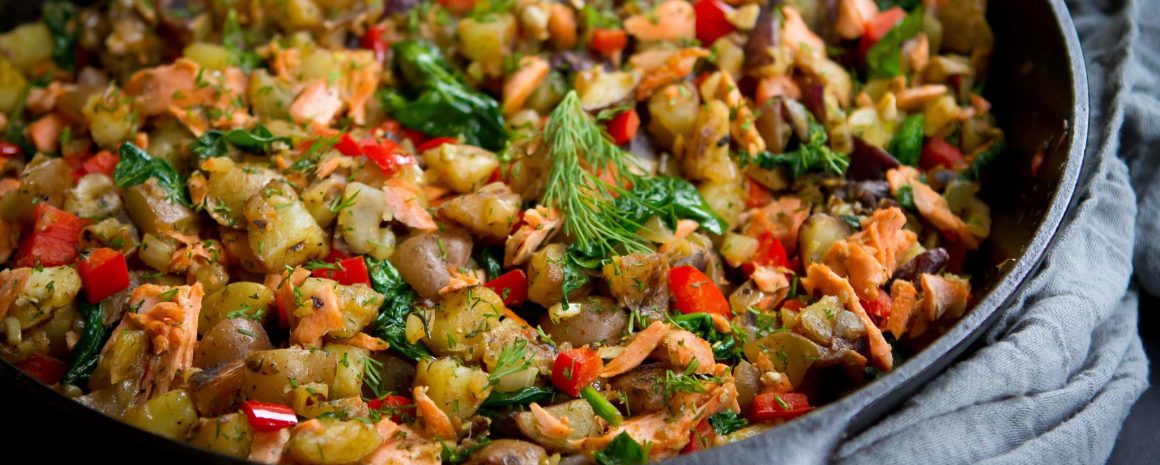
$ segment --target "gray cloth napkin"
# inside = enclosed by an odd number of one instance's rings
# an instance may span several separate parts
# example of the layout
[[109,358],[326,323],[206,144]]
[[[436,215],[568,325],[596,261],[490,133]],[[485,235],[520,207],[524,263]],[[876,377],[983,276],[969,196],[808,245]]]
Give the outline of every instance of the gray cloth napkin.
[[1133,263],[1140,283],[1147,291],[1160,295],[1160,67],[1160,0],[1080,1],[1067,2],[1082,41],[1089,77],[1092,104],[1087,156],[1096,158],[1081,177],[1080,202],[1061,229],[1040,270],[1029,279],[985,337],[985,346],[949,368],[891,415],[842,445],[837,458],[841,464],[1001,464],[1093,464],[1106,462],[1130,407],[1146,387],[1148,365],[1137,331],[1137,288],[1132,282]]

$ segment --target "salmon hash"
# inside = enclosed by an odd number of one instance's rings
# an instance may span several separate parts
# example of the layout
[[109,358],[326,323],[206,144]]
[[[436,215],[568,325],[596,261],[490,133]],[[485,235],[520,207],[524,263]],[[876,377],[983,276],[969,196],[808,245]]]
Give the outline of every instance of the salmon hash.
[[1003,151],[1004,137],[982,92],[994,38],[985,18],[986,0],[105,0],[85,7],[54,0],[44,3],[41,18],[0,35],[0,358],[74,401],[156,435],[233,457],[269,464],[489,464],[521,465],[642,464],[737,442],[804,415],[889,373],[961,319],[975,300],[964,263],[990,236],[990,208],[978,197],[983,172]]

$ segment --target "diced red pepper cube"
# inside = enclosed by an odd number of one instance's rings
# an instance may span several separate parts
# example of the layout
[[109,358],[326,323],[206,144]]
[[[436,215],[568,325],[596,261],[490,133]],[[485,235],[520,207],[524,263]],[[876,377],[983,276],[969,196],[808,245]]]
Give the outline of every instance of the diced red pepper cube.
[[356,157],[362,154],[362,149],[359,143],[352,138],[349,133],[344,133],[340,135],[338,142],[334,146],[334,148],[344,155],[352,157]]
[[959,149],[943,139],[935,137],[933,138],[928,138],[923,145],[919,166],[924,170],[929,170],[941,166],[947,168],[955,168],[963,164],[963,157]]
[[401,146],[397,143],[388,139],[377,141],[369,138],[363,140],[360,144],[363,154],[367,156],[382,172],[388,176],[392,176],[397,173],[402,166],[413,164],[415,163],[414,158],[404,152]]
[[99,248],[81,257],[77,262],[77,271],[80,276],[89,302],[95,304],[108,297],[129,287],[130,279],[126,259],[122,253],[108,248]]
[[47,385],[51,385],[59,382],[63,377],[68,367],[65,363],[53,357],[40,354],[33,354],[24,360],[15,364],[18,368],[28,375]]
[[639,116],[634,108],[629,110],[622,112],[608,122],[607,129],[613,141],[617,145],[624,145],[628,143],[635,137],[641,123]]
[[619,29],[605,29],[597,28],[592,33],[590,41],[590,47],[604,56],[610,56],[624,49],[627,45],[628,37],[626,31]]
[[265,432],[275,431],[296,425],[298,422],[298,418],[293,409],[286,405],[248,400],[243,403],[241,410],[246,416],[250,424],[256,431]]
[[864,57],[869,49],[907,16],[907,12],[897,5],[880,13],[865,23],[865,31],[860,40],[859,47],[859,55]]
[[560,353],[554,363],[552,373],[552,382],[560,391],[573,397],[578,397],[582,389],[588,386],[599,377],[600,373],[603,369],[603,362],[595,350],[587,347],[581,347],[572,349]]
[[861,303],[867,314],[880,320],[888,318],[892,310],[892,300],[890,295],[883,290],[879,289],[877,299],[871,301],[861,300]]
[[312,271],[312,276],[319,278],[331,279],[343,285],[370,284],[369,273],[363,257],[359,256],[357,257],[342,259],[331,261],[337,269],[319,268]]
[[421,153],[440,147],[445,144],[451,143],[452,144],[458,143],[457,139],[450,137],[437,137],[425,141],[417,145],[415,149],[417,153]]
[[716,438],[716,433],[706,419],[699,422],[690,434],[690,440],[681,451],[683,453],[689,453],[694,452],[712,447],[712,445]]
[[71,264],[76,258],[78,253],[77,249],[81,234],[88,221],[52,206],[45,202],[40,202],[35,209],[35,224],[33,229],[21,244],[14,263],[16,267],[32,267],[38,265],[48,267]]
[[102,173],[111,177],[119,160],[119,155],[107,150],[103,150],[84,161],[81,166],[82,171],[86,174]]
[[377,410],[388,415],[392,422],[403,424],[415,420],[415,406],[412,400],[408,397],[395,395],[389,395],[379,399],[375,399],[367,402],[368,409]]
[[526,274],[523,270],[517,269],[508,272],[486,283],[485,286],[496,292],[503,300],[504,304],[509,306],[522,304],[527,300],[528,294],[528,279]]
[[754,421],[770,421],[794,418],[803,415],[813,409],[804,393],[792,393],[766,393],[758,394],[754,399],[749,417]]
[[376,60],[380,62],[384,61],[390,45],[386,38],[387,24],[377,24],[368,28],[367,33],[360,39],[360,46],[365,49],[372,50]]
[[703,313],[717,314],[730,319],[732,315],[729,305],[722,292],[710,278],[698,269],[690,266],[679,266],[671,269],[669,276],[669,286],[674,298],[676,307],[682,314]]
[[727,13],[733,8],[719,0],[699,0],[694,3],[696,37],[703,46],[708,47],[719,38],[735,31],[736,27],[728,20]]
[[0,141],[0,158],[11,158],[18,157],[23,155],[23,149],[17,144],[6,141]]
[[741,267],[743,272],[747,274],[752,274],[756,266],[769,266],[789,268],[789,262],[786,251],[780,241],[774,237],[772,233],[767,232],[762,234],[758,239],[758,247],[751,262],[743,263]]

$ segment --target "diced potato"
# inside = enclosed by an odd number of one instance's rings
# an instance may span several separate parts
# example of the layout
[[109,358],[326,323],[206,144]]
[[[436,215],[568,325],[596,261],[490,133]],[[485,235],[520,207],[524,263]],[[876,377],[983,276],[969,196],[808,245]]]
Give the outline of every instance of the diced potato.
[[243,360],[237,360],[201,369],[187,379],[186,387],[193,400],[195,407],[200,415],[205,416],[221,415],[237,410],[241,400],[241,390],[247,371]]
[[155,270],[165,273],[169,271],[171,258],[177,249],[176,240],[170,237],[160,237],[150,233],[145,233],[142,238],[140,250],[138,255],[142,262]]
[[583,108],[588,111],[592,111],[609,107],[632,98],[631,94],[640,78],[634,73],[621,71],[607,72],[600,66],[595,66],[588,70],[577,73],[574,84]]
[[732,267],[739,267],[742,263],[750,261],[755,255],[759,244],[757,239],[747,236],[731,232],[727,232],[719,249],[723,258]]
[[554,417],[568,420],[567,424],[572,428],[572,432],[566,437],[560,438],[547,436],[541,430],[530,412],[521,412],[515,416],[517,426],[521,432],[534,442],[548,448],[568,453],[576,453],[581,450],[572,441],[600,434],[600,427],[596,420],[595,414],[588,402],[582,399],[578,399],[544,408]]
[[488,374],[479,369],[465,366],[454,358],[442,358],[438,359],[427,359],[419,361],[414,382],[416,386],[429,386],[427,394],[436,404],[445,413],[457,424],[465,420],[475,413],[482,403],[491,394],[491,389],[488,385]]
[[251,72],[248,90],[251,107],[255,115],[264,120],[289,119],[289,108],[294,99],[294,95],[289,88],[288,84],[272,76],[264,69],[258,69]]
[[729,74],[731,78],[735,81],[739,80],[742,76],[742,68],[744,60],[744,51],[727,36],[718,39],[712,44],[711,49],[715,53],[717,66],[720,70]]
[[320,259],[328,253],[329,249],[325,234],[298,198],[293,188],[283,180],[273,180],[264,187],[258,195],[252,196],[246,204],[245,213],[249,234],[248,240],[256,258],[269,270],[281,269],[286,266],[296,266],[310,259]]
[[932,102],[927,104],[924,111],[924,132],[927,137],[940,137],[945,136],[952,132],[954,127],[953,123],[957,121],[961,110],[955,102],[954,97],[949,95],[945,95]]
[[262,5],[271,19],[285,32],[292,32],[314,28],[321,25],[324,15],[318,6],[311,0],[262,0]]
[[849,225],[833,216],[823,213],[818,213],[812,215],[805,220],[799,228],[798,241],[804,266],[821,261],[826,253],[834,243],[844,239],[853,233]]
[[115,333],[106,344],[90,379],[89,388],[94,391],[116,385],[129,380],[140,380],[143,375],[147,358],[147,350],[150,344],[149,339],[145,332],[140,330],[122,330]]
[[167,161],[181,172],[185,166],[189,166],[193,154],[189,147],[195,139],[192,132],[183,124],[175,118],[167,117],[162,117],[151,121],[152,128],[148,134],[148,151],[151,156]]
[[648,129],[660,145],[672,149],[678,135],[688,138],[691,133],[700,103],[699,93],[695,90],[691,84],[682,82],[669,85],[654,93],[648,100],[649,113],[651,117],[648,122]]
[[212,70],[220,70],[229,66],[230,62],[229,52],[224,46],[198,41],[189,44],[183,50],[183,56],[196,62],[203,67]]
[[164,437],[176,440],[183,440],[191,429],[197,424],[198,416],[188,394],[183,390],[174,390],[160,395],[139,406],[131,408],[127,411],[123,419],[126,423]]
[[[690,180],[702,180],[720,183],[737,181],[739,177],[738,168],[729,155],[730,125],[730,110],[722,101],[715,100],[702,107],[696,115],[692,128],[692,132],[687,138],[684,154],[681,158],[682,174]],[[705,197],[712,204],[713,198]]]
[[17,295],[8,311],[8,316],[16,318],[20,323],[21,329],[26,330],[50,318],[56,310],[71,305],[81,287],[80,277],[72,267],[66,266],[32,269],[22,291]]
[[368,255],[380,260],[389,258],[395,249],[396,237],[390,226],[383,223],[393,218],[392,211],[387,201],[387,197],[383,190],[374,188],[360,182],[350,182],[343,191],[341,202],[347,203],[338,214],[338,228],[347,244],[353,252]]
[[435,353],[441,355],[456,355],[467,361],[478,361],[483,355],[483,343],[485,334],[497,326],[505,308],[502,299],[491,289],[481,286],[476,286],[449,293],[443,295],[434,308],[430,310],[426,336],[423,342]]
[[438,174],[439,178],[453,190],[461,194],[470,193],[483,186],[491,175],[499,166],[499,162],[495,154],[484,149],[468,145],[452,144],[444,144],[437,149],[426,151],[424,155],[428,168]]
[[724,219],[730,228],[738,224],[741,216],[745,209],[746,191],[740,182],[728,182],[716,183],[708,182],[698,186],[698,191],[710,207]]
[[18,224],[23,223],[31,224],[34,220],[35,202],[44,201],[54,205],[59,205],[64,202],[66,190],[72,187],[72,170],[62,158],[56,158],[41,154],[36,154],[21,173],[20,189],[8,193],[0,198],[0,219]]
[[509,189],[506,184],[496,182],[485,186],[475,192],[453,198],[441,207],[440,214],[459,223],[474,233],[500,242],[507,237],[519,216],[521,204],[521,197]]
[[330,386],[328,397],[335,399],[358,396],[362,389],[364,367],[369,356],[369,351],[363,348],[340,344],[327,344],[324,349],[337,361],[335,377]]
[[533,254],[528,264],[529,292],[528,290],[529,300],[546,307],[559,303],[563,297],[564,268],[562,264],[566,248],[560,244],[551,244]]
[[259,194],[270,181],[282,178],[277,172],[258,164],[236,164],[228,159],[220,158],[205,164],[210,174],[207,185],[207,195],[205,201],[205,209],[215,221],[224,226],[235,228],[244,228],[246,224],[244,220],[243,213],[248,200],[253,196]]
[[272,345],[264,328],[259,322],[244,317],[226,319],[216,324],[208,330],[197,345],[193,361],[195,367],[206,368],[220,364],[233,362],[241,360],[251,352],[271,349]]
[[486,76],[495,77],[502,76],[505,56],[509,53],[509,47],[514,43],[517,31],[515,18],[506,12],[479,19],[468,17],[459,22],[457,29],[461,53],[480,67]]
[[602,268],[603,275],[608,284],[609,293],[622,305],[632,310],[642,310],[649,307],[645,314],[668,309],[668,278],[670,267],[666,257],[658,253],[635,253],[613,257],[611,261]]
[[322,180],[315,182],[302,191],[301,196],[303,203],[320,227],[328,228],[339,215],[331,209],[340,202],[344,192],[344,181],[339,176],[332,176]]
[[133,108],[132,99],[128,98],[120,89],[111,85],[104,92],[91,95],[84,107],[83,112],[89,121],[90,133],[94,141],[103,148],[113,150],[117,149],[122,142],[129,140],[136,135],[138,127],[138,120],[137,115]]
[[240,458],[246,458],[249,453],[253,436],[253,431],[249,424],[248,420],[242,413],[229,413],[217,418],[204,418],[200,419],[189,440],[190,444],[229,456]]
[[559,101],[562,100],[568,90],[568,84],[561,73],[557,72],[550,72],[543,83],[535,89],[529,97],[527,103],[527,107],[539,114],[547,114],[551,112]]
[[[339,308],[343,316],[343,328],[327,333],[332,337],[341,339],[350,338],[360,331],[374,320],[383,301],[383,296],[367,286],[357,285],[348,286],[337,284],[334,280],[315,278],[307,278],[298,289],[300,294],[305,296],[314,295],[322,286],[333,287]],[[306,314],[313,313],[313,308],[309,304],[309,299],[306,299],[307,310]],[[297,314],[303,309],[299,309],[294,312]]]
[[836,297],[832,296],[824,296],[818,301],[802,309],[798,317],[798,328],[801,333],[822,346],[827,347],[831,344],[833,336],[836,312],[843,311]]
[[335,360],[323,350],[311,350],[294,348],[254,352],[246,357],[246,366],[247,370],[243,387],[243,393],[246,398],[268,402],[287,403],[293,386],[310,383],[323,383],[328,385],[333,382],[336,370]]
[[745,345],[744,352],[748,360],[755,363],[763,352],[768,359],[772,361],[776,370],[786,375],[793,386],[798,387],[809,368],[821,357],[823,349],[808,338],[799,334],[791,332],[776,332],[762,338],[752,341]]
[[0,35],[0,54],[21,70],[27,72],[40,63],[51,59],[53,48],[53,41],[51,32],[45,24],[40,21],[19,26],[8,32]]
[[17,67],[2,56],[0,56],[0,113],[8,114],[13,110],[19,101],[27,82],[23,75]]
[[203,301],[202,310],[199,315],[199,333],[203,334],[219,322],[232,317],[244,317],[264,321],[268,315],[268,311],[274,302],[274,296],[272,291],[261,283],[239,281],[228,284],[222,291],[207,295]]
[[144,183],[129,187],[122,192],[126,211],[137,227],[147,234],[158,236],[165,236],[167,231],[175,231],[183,234],[196,235],[198,217],[192,210],[185,206],[169,200],[166,193],[157,183],[156,178],[150,178]]
[[121,195],[110,177],[101,173],[94,173],[82,177],[74,188],[68,191],[64,206],[66,210],[82,218],[99,219],[112,215],[121,209]]
[[353,463],[368,455],[381,445],[383,441],[371,423],[358,421],[339,421],[328,419],[315,419],[302,423],[295,427],[287,447],[287,452],[292,459],[304,465],[335,465]]

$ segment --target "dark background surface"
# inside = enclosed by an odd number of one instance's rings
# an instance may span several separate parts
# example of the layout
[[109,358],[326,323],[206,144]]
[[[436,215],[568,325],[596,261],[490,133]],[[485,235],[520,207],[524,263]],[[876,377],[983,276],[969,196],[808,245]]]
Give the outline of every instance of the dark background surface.
[[[46,413],[43,407],[21,400],[9,387],[0,383],[0,420],[4,425],[0,438],[0,447],[10,452],[30,453],[42,463],[61,463],[99,458],[115,458],[121,464],[176,464],[193,463],[192,457],[177,457],[146,444],[128,443],[122,436],[91,429],[89,425],[81,426],[75,422]],[[1134,406],[1120,433],[1117,443],[1108,463],[1115,465],[1160,465],[1160,395],[1160,378],[1153,369],[1148,376],[1152,385]],[[1149,360],[1160,358],[1160,317],[1153,312],[1160,308],[1160,299],[1145,295],[1140,299],[1140,331]]]

